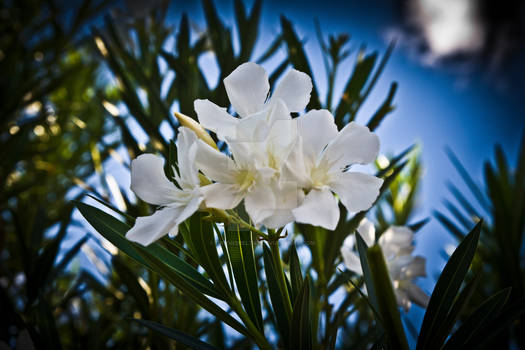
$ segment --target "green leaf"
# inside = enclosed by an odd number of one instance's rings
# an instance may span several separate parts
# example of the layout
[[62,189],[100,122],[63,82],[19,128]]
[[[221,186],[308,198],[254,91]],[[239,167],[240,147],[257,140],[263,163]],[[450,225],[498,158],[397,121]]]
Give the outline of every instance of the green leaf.
[[[334,116],[337,125],[342,124],[343,117],[350,112],[351,116],[355,115],[357,105],[360,98],[360,93],[367,81],[371,73],[377,58],[377,53],[370,54],[363,58],[359,58],[355,66],[352,74],[348,80],[344,89],[343,95],[338,106],[337,107]],[[352,116],[350,120],[353,120]]]
[[241,297],[241,300],[246,311],[259,330],[263,331],[264,326],[262,318],[261,305],[257,277],[257,270],[255,260],[253,235],[250,230],[240,229],[239,225],[232,225],[227,225],[226,234],[226,239],[228,251],[237,288]]
[[303,283],[293,307],[293,311],[290,332],[290,342],[289,348],[292,349],[306,349],[304,350],[312,349],[312,331],[310,321],[310,282],[307,276]]
[[507,288],[500,291],[488,298],[470,315],[450,338],[445,345],[444,349],[472,348],[466,346],[479,329],[488,323],[489,321],[497,316],[510,296],[511,288]]
[[[381,247],[376,243],[366,251],[369,268],[371,274],[370,278],[373,283],[375,292],[382,291],[376,295],[380,314],[383,321],[382,324],[385,330],[387,337],[387,342],[392,349],[409,349],[408,344],[400,316],[395,294],[388,270]],[[363,273],[365,276],[365,282],[367,273],[363,268]]]
[[[368,260],[368,255],[367,253],[369,248],[359,233],[355,230],[357,249],[358,249],[361,265],[363,272],[363,276],[367,289],[368,298],[370,302],[374,309],[380,312],[378,299],[375,287],[372,276],[372,272]],[[382,319],[377,321],[380,323],[384,323]]]
[[192,336],[178,330],[173,329],[158,323],[152,321],[140,319],[133,319],[133,321],[137,322],[159,333],[176,341],[177,342],[196,350],[218,350],[217,348]]
[[395,108],[392,104],[398,86],[397,82],[393,82],[391,85],[386,99],[371,118],[367,124],[367,126],[372,132],[376,129],[387,115],[395,109]]
[[292,302],[295,303],[300,292],[303,287],[303,279],[298,255],[296,247],[294,241],[290,248],[290,270],[291,290],[291,294]]
[[439,222],[458,240],[462,240],[465,236],[462,230],[443,214],[440,212],[436,210],[435,212],[434,210],[434,215]]
[[466,343],[467,349],[475,349],[482,348],[484,345],[510,326],[514,322],[523,315],[525,314],[525,298],[520,298],[520,299],[507,306],[494,318],[493,318],[480,328],[470,337],[470,341]]
[[190,284],[186,278],[176,273],[165,264],[163,263],[147,250],[140,247],[136,247],[139,249],[149,265],[150,265],[152,270],[158,273],[164,278],[176,287],[185,293],[185,295],[209,312],[245,336],[251,336],[248,330],[240,323],[216,304],[216,303],[207,298],[191,284]]
[[[285,311],[285,302],[284,297],[281,293],[277,279],[277,272],[272,257],[271,251],[267,244],[263,244],[263,258],[266,278],[268,286],[268,290],[278,329],[284,344],[289,344],[289,339],[290,321]],[[276,244],[276,241],[271,243]]]
[[180,229],[186,243],[195,257],[197,258],[201,265],[214,282],[217,287],[220,288],[225,295],[231,294],[231,290],[226,278],[223,268],[218,255],[216,242],[214,233],[212,223],[204,218],[206,213],[197,212],[188,220],[189,224],[189,231],[185,226],[181,225]]
[[452,329],[456,323],[459,318],[460,314],[465,310],[470,299],[474,293],[481,275],[478,271],[473,279],[472,279],[467,283],[454,302],[446,318],[442,320],[439,329],[435,332],[434,337],[434,344],[443,344],[449,335]]
[[463,166],[457,157],[451,149],[447,149],[446,152],[450,160],[461,176],[471,191],[482,206],[486,209],[490,210],[490,206],[487,201],[483,194],[470,175]]
[[87,221],[103,236],[123,252],[139,263],[146,267],[152,268],[139,253],[139,249],[149,251],[157,260],[161,260],[163,264],[167,264],[172,270],[188,281],[193,284],[196,289],[215,298],[224,299],[222,295],[216,291],[216,287],[212,284],[193,267],[182,259],[171,253],[166,249],[155,243],[145,248],[135,244],[125,238],[125,235],[131,227],[108,214],[96,208],[81,202],[76,202],[76,206]]
[[427,349],[433,347],[439,347],[442,345],[433,343],[434,337],[438,331],[442,321],[446,318],[450,311],[453,302],[463,282],[475,253],[479,238],[482,222],[481,220],[458,246],[444,268],[437,282],[429,302],[423,321],[419,337],[417,343],[417,349]]

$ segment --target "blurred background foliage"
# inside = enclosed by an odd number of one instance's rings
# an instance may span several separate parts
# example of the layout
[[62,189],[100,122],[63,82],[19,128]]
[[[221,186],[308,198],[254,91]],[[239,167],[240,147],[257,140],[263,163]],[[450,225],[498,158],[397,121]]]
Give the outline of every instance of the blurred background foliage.
[[[0,160],[0,300],[2,307],[0,338],[2,346],[52,349],[59,348],[183,348],[181,344],[155,334],[129,319],[142,317],[204,339],[219,348],[250,348],[254,345],[245,338],[231,337],[231,332],[167,281],[132,261],[100,236],[94,236],[91,229],[75,214],[71,200],[85,199],[93,203],[104,203],[130,224],[133,217],[151,214],[153,208],[137,199],[123,184],[117,182],[113,170],[127,177],[130,160],[144,152],[159,152],[172,162],[178,123],[172,113],[178,110],[194,118],[193,100],[205,97],[223,107],[229,104],[222,80],[244,61],[267,62],[284,48],[286,55],[269,74],[271,85],[291,66],[313,76],[310,60],[291,21],[281,16],[279,32],[260,55],[253,54],[260,33],[261,1],[255,1],[249,10],[241,0],[234,1],[235,27],[226,26],[212,0],[201,1],[207,28],[197,31],[185,14],[174,26],[167,18],[168,1],[153,1],[143,5],[86,0],[72,6],[60,6],[49,0],[2,1],[0,12],[0,96]],[[524,231],[525,149],[521,154],[516,170],[512,172],[501,149],[496,150],[496,166],[486,164],[486,194],[476,186],[453,155],[452,159],[480,202],[478,210],[451,184],[451,192],[459,204],[449,204],[452,219],[440,212],[435,215],[459,240],[482,216],[491,218],[483,230],[477,265],[488,272],[476,290],[473,306],[504,287],[512,286],[512,300],[523,298],[522,236]],[[354,288],[347,287],[349,278],[362,285],[356,277],[333,268],[340,263],[339,247],[364,214],[342,221],[329,241],[324,231],[297,225],[296,230],[304,236],[294,236],[305,274],[315,276],[316,306],[323,316],[312,322],[324,347],[365,348],[377,335],[371,312]],[[324,97],[315,83],[309,108],[330,108],[339,128],[353,121],[378,80],[394,47],[393,43],[381,54],[364,49],[350,50],[348,33],[324,35],[319,24],[317,30],[328,86]],[[411,147],[400,154],[377,159],[377,173],[387,178],[382,196],[372,214],[380,232],[392,225],[412,225],[416,232],[427,220],[414,215],[422,172],[419,147]],[[393,109],[397,83],[393,81],[366,124],[374,131]],[[354,58],[354,69],[346,75],[342,100],[334,101],[334,88],[340,62]],[[200,64],[202,56],[213,51],[220,83],[211,87]],[[193,265],[198,266],[184,254],[184,240],[181,234],[171,243],[165,239],[161,244]],[[256,248],[257,268],[262,275],[262,249]],[[265,325],[277,332],[274,318],[266,314]],[[261,291],[263,304],[271,305],[264,287]],[[290,262],[290,251],[284,249],[285,262]],[[407,328],[417,331],[407,317]],[[82,234],[71,238],[72,229]],[[334,298],[342,300],[334,309]],[[348,214],[342,206],[342,218]]]

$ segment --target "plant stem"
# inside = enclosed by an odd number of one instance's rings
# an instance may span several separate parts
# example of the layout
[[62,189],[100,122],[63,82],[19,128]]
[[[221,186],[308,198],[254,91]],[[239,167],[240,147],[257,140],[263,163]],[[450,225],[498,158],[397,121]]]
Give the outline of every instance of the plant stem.
[[284,272],[283,265],[280,255],[280,251],[278,242],[279,234],[272,231],[269,236],[274,240],[269,242],[271,251],[273,257],[277,275],[277,281],[282,294],[284,297],[285,303],[284,305],[286,314],[290,322],[292,318],[292,307],[288,290],[286,283]]

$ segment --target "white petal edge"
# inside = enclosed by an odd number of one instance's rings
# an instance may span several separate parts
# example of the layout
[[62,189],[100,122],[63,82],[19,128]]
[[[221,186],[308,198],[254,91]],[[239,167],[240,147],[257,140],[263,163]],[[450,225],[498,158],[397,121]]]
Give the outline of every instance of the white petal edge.
[[175,229],[177,218],[183,210],[183,205],[178,207],[169,207],[155,211],[152,215],[143,217],[138,217],[135,222],[134,226],[127,232],[126,237],[129,240],[140,244],[146,246],[154,242]]
[[131,190],[142,200],[148,203],[156,205],[167,205],[177,200],[181,192],[175,185],[166,178],[164,171],[164,158],[151,154],[142,154],[131,162]]
[[265,69],[261,66],[250,61],[239,66],[229,75],[224,79],[224,83],[228,97],[235,111],[242,117],[246,117],[261,110],[267,97],[270,88],[268,79],[268,75]]
[[298,132],[303,142],[303,151],[310,159],[315,160],[319,157],[323,149],[338,136],[338,131],[332,115],[328,110],[312,110],[296,119]]
[[353,251],[346,246],[343,245],[340,250],[342,255],[345,267],[349,270],[354,272],[359,275],[363,275],[361,263],[359,256]]
[[210,208],[225,209],[233,209],[240,203],[243,198],[243,194],[238,191],[238,186],[230,184],[215,183],[213,184],[207,185],[201,188],[202,192],[203,192],[206,206]]
[[377,135],[373,133],[365,126],[361,126],[352,121],[342,129],[334,140],[327,146],[323,156],[332,164],[334,168],[342,168],[348,165],[357,163],[360,164],[367,164],[373,161],[376,157],[379,151],[379,139]]
[[359,224],[357,230],[369,248],[371,246],[375,243],[375,227],[373,223],[366,218],[363,218]]
[[278,85],[272,95],[272,103],[275,99],[279,98],[283,100],[287,106],[290,112],[299,112],[305,109],[310,99],[310,96],[313,86],[311,78],[306,74],[292,68],[284,77]]
[[339,209],[336,198],[329,189],[320,190],[312,189],[306,196],[302,204],[297,208],[292,211],[297,222],[305,223],[323,227],[329,230],[333,230],[336,228],[339,218]]
[[231,184],[235,182],[235,172],[237,171],[237,167],[232,159],[223,153],[213,148],[201,140],[197,140],[198,147],[195,161],[198,168],[208,177],[214,181]]
[[197,143],[196,145],[197,136],[191,129],[184,127],[180,127],[177,139],[177,160],[179,168],[179,173],[180,181],[179,185],[183,188],[191,189],[199,186],[200,183],[198,175],[198,171],[195,164],[195,160],[197,151]]
[[331,189],[339,196],[344,206],[351,212],[357,212],[369,209],[377,198],[382,184],[383,184],[383,180],[377,177],[367,174],[356,172],[346,172],[341,174],[335,182],[330,185]]
[[227,137],[231,137],[235,136],[237,126],[239,122],[239,119],[234,117],[227,112],[226,108],[220,107],[208,100],[198,99],[194,101],[194,108],[197,114],[199,123],[205,128],[216,133],[219,139],[223,140]]

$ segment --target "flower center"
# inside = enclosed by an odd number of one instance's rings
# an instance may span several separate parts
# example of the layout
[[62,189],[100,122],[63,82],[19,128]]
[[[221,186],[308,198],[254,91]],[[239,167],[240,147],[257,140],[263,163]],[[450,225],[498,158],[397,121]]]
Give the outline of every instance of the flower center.
[[318,189],[320,189],[327,185],[331,182],[332,178],[330,175],[329,171],[329,167],[327,167],[325,163],[320,163],[312,168],[310,172],[310,176],[312,183],[312,187]]
[[248,170],[241,170],[237,173],[236,177],[236,181],[242,191],[249,190],[251,186],[252,186],[256,179],[255,175],[252,171]]

